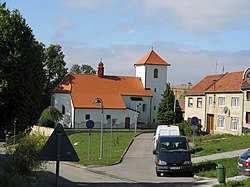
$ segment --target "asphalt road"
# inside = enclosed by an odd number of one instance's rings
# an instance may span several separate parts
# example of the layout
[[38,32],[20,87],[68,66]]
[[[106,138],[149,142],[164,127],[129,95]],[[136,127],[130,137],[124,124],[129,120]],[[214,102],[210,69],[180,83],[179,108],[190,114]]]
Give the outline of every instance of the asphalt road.
[[[94,167],[90,168],[78,167],[73,166],[66,163],[60,163],[60,178],[59,180],[60,186],[66,187],[67,186],[107,186],[137,186],[135,187],[144,186],[197,186],[196,179],[191,177],[179,176],[167,176],[157,177],[155,173],[154,164],[154,155],[152,154],[153,146],[153,133],[144,133],[137,137],[136,137],[133,143],[124,157],[121,163],[116,165],[104,167]],[[55,186],[55,163],[53,162],[48,165],[47,172],[43,172],[44,177],[42,182],[39,184],[33,184],[32,186]]]

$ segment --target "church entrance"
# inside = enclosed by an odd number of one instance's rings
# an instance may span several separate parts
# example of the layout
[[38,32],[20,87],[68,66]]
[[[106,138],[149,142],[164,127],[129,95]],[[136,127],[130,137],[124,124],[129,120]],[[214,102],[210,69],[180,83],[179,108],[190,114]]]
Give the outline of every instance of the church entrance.
[[125,117],[125,128],[128,129],[130,128],[130,117]]

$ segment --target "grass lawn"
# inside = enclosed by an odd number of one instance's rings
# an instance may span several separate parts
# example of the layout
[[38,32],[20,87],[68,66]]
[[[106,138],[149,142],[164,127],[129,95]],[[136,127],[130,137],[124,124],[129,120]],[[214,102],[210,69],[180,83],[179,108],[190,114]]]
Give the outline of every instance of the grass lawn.
[[[195,137],[195,146],[190,148],[194,148],[197,152],[192,156],[196,157],[199,156],[203,156],[217,153],[231,151],[241,149],[250,148],[250,135],[235,136],[226,134],[222,134],[224,135],[213,135],[199,136]],[[188,137],[189,141],[192,142],[192,137]]]
[[214,187],[249,187],[250,185],[250,180],[244,180],[242,181],[232,181],[228,182],[225,184],[214,185]]
[[[140,134],[133,131],[123,132],[118,132],[114,131],[112,137],[112,142],[111,140],[110,132],[106,129],[103,133],[103,159],[99,159],[100,157],[100,133],[98,132],[92,132],[90,137],[88,133],[84,133],[76,134],[69,136],[69,138],[77,153],[80,159],[79,164],[86,165],[84,166],[95,165],[110,165],[119,161],[124,152],[128,146],[135,135]],[[110,152],[111,144],[112,143],[112,153],[110,157]],[[90,139],[91,144],[89,147],[89,137]],[[90,151],[89,149],[90,146]]]
[[210,161],[198,163],[193,165],[193,168],[196,175],[198,176],[212,178],[217,178],[217,172],[216,168],[218,164],[222,164],[226,169],[226,178],[240,175],[237,170],[237,163],[238,157],[234,157],[232,158],[222,159]]

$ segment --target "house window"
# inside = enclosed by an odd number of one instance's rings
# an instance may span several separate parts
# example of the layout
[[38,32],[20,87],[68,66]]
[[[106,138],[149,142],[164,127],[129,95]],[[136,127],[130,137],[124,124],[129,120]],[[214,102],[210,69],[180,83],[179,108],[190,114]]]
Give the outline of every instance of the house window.
[[246,112],[246,123],[249,124],[250,124],[250,112]]
[[213,106],[213,97],[209,97],[209,106]]
[[219,106],[225,106],[225,97],[220,97],[219,96],[218,101]]
[[158,69],[156,67],[154,70],[154,76],[152,77],[157,78],[158,78]]
[[197,108],[201,108],[202,106],[202,98],[197,98]]
[[154,110],[156,110],[156,106],[154,106]]
[[85,116],[85,120],[90,120],[90,114],[86,114]]
[[247,97],[247,101],[250,101],[250,91],[247,91],[246,95]]
[[220,128],[224,128],[225,121],[225,117],[224,116],[220,116],[219,114],[218,119],[218,127]]
[[232,97],[231,104],[232,107],[239,107],[239,97]]
[[145,112],[146,110],[146,104],[143,104],[142,111]]
[[193,98],[188,98],[188,107],[191,107],[192,109],[193,105]]
[[239,118],[232,117],[231,120],[231,129],[234,130],[238,130],[239,128]]

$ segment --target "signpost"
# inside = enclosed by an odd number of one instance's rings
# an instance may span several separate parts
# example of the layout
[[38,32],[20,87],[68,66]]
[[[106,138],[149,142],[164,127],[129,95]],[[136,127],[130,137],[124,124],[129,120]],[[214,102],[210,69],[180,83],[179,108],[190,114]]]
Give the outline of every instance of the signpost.
[[89,120],[86,122],[86,126],[88,129],[88,135],[89,133],[88,140],[88,160],[90,160],[91,146],[91,130],[94,126],[94,121],[93,120]]
[[195,137],[194,139],[195,135],[195,131],[199,129],[198,128],[199,119],[195,116],[191,118],[191,122],[192,126],[191,126],[193,133],[193,145],[195,145],[195,140],[194,142]]
[[78,162],[79,158],[74,149],[67,135],[64,130],[62,124],[58,123],[55,129],[44,146],[40,152],[37,157],[37,160],[56,161],[56,187],[60,186],[59,185],[59,171],[60,161],[72,161]]

